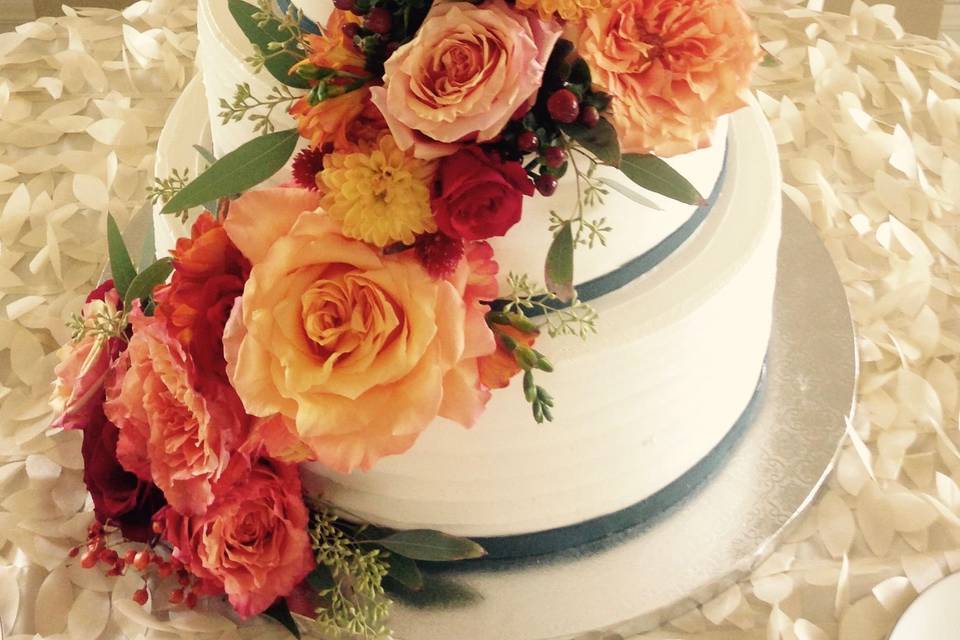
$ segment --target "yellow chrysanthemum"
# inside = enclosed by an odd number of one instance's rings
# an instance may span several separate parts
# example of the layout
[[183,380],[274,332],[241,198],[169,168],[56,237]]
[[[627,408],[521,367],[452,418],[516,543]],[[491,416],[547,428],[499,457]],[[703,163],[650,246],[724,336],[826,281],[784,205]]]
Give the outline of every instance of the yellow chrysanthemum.
[[542,18],[547,19],[557,16],[567,21],[572,21],[587,17],[593,13],[610,6],[612,0],[516,0],[516,6],[520,9],[536,9]]
[[435,232],[436,226],[430,204],[429,185],[434,175],[434,166],[432,162],[417,159],[399,149],[390,135],[383,135],[373,148],[354,152],[329,154],[324,157],[324,167],[320,177],[327,191],[321,205],[328,215],[341,222],[344,235],[382,247],[397,242],[412,244],[417,234]]

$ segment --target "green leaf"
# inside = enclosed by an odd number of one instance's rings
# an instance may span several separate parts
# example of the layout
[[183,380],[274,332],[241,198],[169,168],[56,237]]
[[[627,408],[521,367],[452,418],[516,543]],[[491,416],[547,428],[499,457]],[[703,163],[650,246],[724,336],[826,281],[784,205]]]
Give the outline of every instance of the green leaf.
[[390,555],[387,561],[389,567],[387,575],[408,589],[414,591],[419,591],[423,589],[424,583],[423,577],[414,560],[395,553]]
[[637,185],[675,200],[688,204],[702,204],[704,200],[697,190],[690,182],[663,160],[654,155],[646,154],[626,154],[621,158],[620,170]]
[[293,153],[299,136],[296,129],[290,129],[261,136],[246,143],[222,157],[168,201],[162,209],[162,213],[173,213],[187,210],[210,201],[242,192],[261,183],[281,169]]
[[215,156],[212,151],[198,144],[193,145],[193,147],[206,162],[210,165],[214,164],[217,160]]
[[589,89],[592,84],[591,70],[587,62],[582,58],[578,58],[573,63],[568,81],[571,83],[581,85],[588,89]]
[[293,636],[299,640],[301,639],[301,633],[289,609],[287,602],[283,599],[278,599],[274,604],[264,611],[264,615],[275,620],[284,626]]
[[567,124],[561,125],[561,129],[573,140],[595,155],[600,162],[613,166],[618,166],[621,160],[621,154],[616,130],[606,119],[601,118],[594,127],[589,128],[579,124]]
[[108,249],[111,273],[115,287],[121,298],[123,298],[137,274],[121,233],[114,217],[108,213],[107,227]]
[[452,561],[482,557],[486,552],[481,546],[470,540],[453,536],[435,530],[419,529],[396,532],[375,541],[375,543],[398,555],[415,560],[430,561]]
[[[229,0],[229,9],[233,17],[251,44],[258,46],[262,52],[272,54],[269,48],[270,43],[275,42],[281,43],[289,40],[289,34],[278,28],[276,21],[270,21],[260,24],[253,16],[261,10],[257,7],[242,0]],[[290,53],[286,52],[279,55],[271,56],[266,60],[265,67],[274,78],[289,86],[301,89],[310,89],[309,84],[307,80],[297,75],[291,75],[288,70],[301,59]]]
[[566,220],[555,235],[547,254],[545,268],[545,280],[547,288],[561,300],[567,302],[573,299],[575,292],[573,286],[574,243],[571,222]]
[[146,232],[141,247],[140,257],[138,263],[138,267],[141,271],[145,269],[157,259],[156,252],[155,231],[152,219],[146,226]]
[[172,259],[168,257],[156,261],[137,275],[131,283],[124,296],[124,303],[126,308],[130,308],[134,300],[143,299],[147,298],[152,294],[154,287],[164,282],[173,270]]

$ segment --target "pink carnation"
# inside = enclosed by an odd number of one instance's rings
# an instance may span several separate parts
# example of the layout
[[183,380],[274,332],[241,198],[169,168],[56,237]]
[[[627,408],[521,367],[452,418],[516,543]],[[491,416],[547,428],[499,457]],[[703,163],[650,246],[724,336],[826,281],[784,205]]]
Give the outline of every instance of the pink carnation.
[[144,315],[138,308],[130,316],[134,332],[127,349],[118,361],[107,383],[106,415],[120,430],[116,455],[123,467],[143,479],[155,481],[175,510],[191,514],[203,513],[214,498],[212,485],[223,473],[248,431],[248,419],[236,394],[230,386],[213,377],[201,379],[192,360],[161,319]]
[[706,145],[717,118],[744,105],[743,94],[747,89],[760,53],[757,37],[737,0],[619,0],[609,8],[590,15],[581,26],[578,50],[591,67],[595,82],[612,96],[612,117],[623,152],[654,153],[665,156],[686,152]]
[[430,159],[454,153],[464,141],[486,142],[499,134],[515,111],[539,90],[547,60],[562,29],[557,22],[514,10],[501,0],[491,0],[480,5],[464,2],[435,3],[415,38],[397,50],[385,63],[384,86],[370,88],[372,101],[381,111],[400,149],[413,147],[416,158]]
[[277,598],[287,596],[315,566],[307,530],[308,513],[301,494],[301,483],[295,466],[275,462],[261,461],[253,466],[248,476],[239,476],[216,490],[218,498],[203,515],[182,515],[173,509],[167,509],[158,516],[164,537],[174,548],[173,556],[201,581],[201,591],[205,593],[225,593],[230,603],[243,618],[263,613]]
[[[77,340],[64,345],[58,353],[61,360],[55,370],[57,378],[53,394],[52,403],[60,415],[54,425],[67,429],[84,428],[91,422],[97,422],[104,396],[104,383],[110,367],[123,348],[123,340],[118,337],[107,337],[94,331],[89,330]],[[108,280],[89,295],[81,313],[81,320],[89,329],[98,318],[114,317],[119,322],[120,299],[112,280]]]

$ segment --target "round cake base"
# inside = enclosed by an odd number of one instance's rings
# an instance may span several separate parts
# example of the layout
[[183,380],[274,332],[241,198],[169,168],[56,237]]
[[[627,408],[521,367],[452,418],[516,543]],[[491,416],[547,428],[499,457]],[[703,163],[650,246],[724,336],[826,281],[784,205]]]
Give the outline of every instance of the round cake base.
[[613,638],[646,631],[706,601],[741,577],[766,555],[814,497],[833,465],[853,407],[857,365],[853,328],[844,292],[831,260],[814,229],[798,211],[785,206],[773,324],[764,386],[751,422],[723,465],[687,498],[651,521],[604,541],[557,554],[522,560],[485,561],[433,568],[424,562],[425,591],[396,597],[390,624],[395,640],[541,640],[582,637],[600,630],[612,635],[589,635],[594,640]]

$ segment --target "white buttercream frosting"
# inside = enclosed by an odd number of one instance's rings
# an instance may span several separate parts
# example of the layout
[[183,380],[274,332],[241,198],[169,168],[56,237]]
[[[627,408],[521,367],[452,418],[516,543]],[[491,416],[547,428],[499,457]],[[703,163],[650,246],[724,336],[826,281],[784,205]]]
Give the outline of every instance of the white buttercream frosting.
[[[541,339],[538,346],[554,361],[556,372],[541,375],[541,382],[558,400],[553,424],[535,425],[516,381],[510,388],[497,391],[477,425],[470,431],[439,418],[406,454],[383,459],[372,471],[338,476],[315,466],[304,467],[305,480],[335,504],[374,523],[401,528],[429,527],[469,536],[511,535],[559,527],[614,512],[649,496],[688,470],[714,447],[730,429],[755,390],[769,335],[779,230],[779,173],[775,144],[760,110],[752,108],[738,112],[718,127],[713,147],[668,160],[707,196],[716,181],[727,152],[727,172],[719,198],[697,233],[662,263],[636,281],[594,302],[600,314],[599,334],[584,342],[575,338]],[[255,95],[266,95],[277,82],[264,72],[254,75],[244,63],[250,47],[228,13],[226,0],[199,0],[200,61],[205,91],[179,103],[159,144],[159,170],[197,161],[189,146],[204,134],[192,111],[207,106],[214,149],[221,155],[255,136],[250,122],[220,124],[219,99],[230,97],[237,82],[249,82]],[[615,192],[587,215],[606,218],[613,228],[607,247],[577,250],[576,263],[578,283],[608,272],[649,249],[686,221],[695,209],[635,188],[663,209],[648,209]],[[571,205],[572,180],[563,180],[556,196],[526,200],[523,220],[506,237],[493,242],[502,273],[515,270],[538,278],[549,241],[548,211]],[[156,219],[158,246],[165,252],[188,228],[169,216]],[[609,177],[626,185],[630,182],[613,169]],[[295,126],[285,114],[278,128]]]

